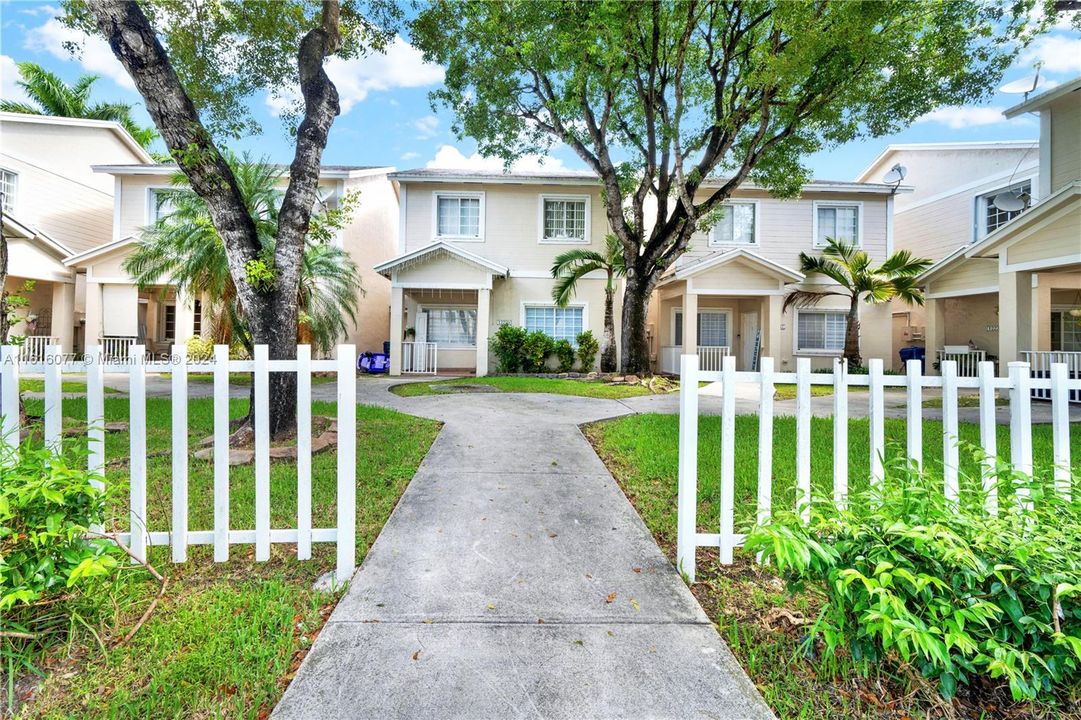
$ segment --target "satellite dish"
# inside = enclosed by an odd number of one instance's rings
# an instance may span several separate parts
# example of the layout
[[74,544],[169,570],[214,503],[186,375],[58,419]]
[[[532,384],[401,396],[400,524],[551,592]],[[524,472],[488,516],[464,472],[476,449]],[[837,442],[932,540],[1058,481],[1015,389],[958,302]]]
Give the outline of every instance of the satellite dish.
[[1000,87],[998,91],[1008,94],[1023,94],[1026,98],[1033,92],[1045,84],[1040,77],[1040,63],[1036,63],[1036,73],[1030,76],[1026,76],[1010,82]]
[[883,183],[888,184],[898,184],[903,181],[907,174],[907,168],[899,163],[897,163],[886,173],[882,180]]
[[1010,212],[1025,210],[1026,204],[1020,193],[1011,190],[1007,190],[994,196],[992,202],[996,208],[1003,211]]

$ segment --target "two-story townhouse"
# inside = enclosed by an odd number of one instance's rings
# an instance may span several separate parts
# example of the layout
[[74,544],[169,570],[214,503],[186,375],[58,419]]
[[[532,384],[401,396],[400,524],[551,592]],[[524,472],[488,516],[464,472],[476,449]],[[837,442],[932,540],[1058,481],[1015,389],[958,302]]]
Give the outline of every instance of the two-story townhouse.
[[0,188],[3,194],[3,232],[9,246],[9,274],[5,290],[22,293],[27,281],[34,281],[26,317],[12,328],[12,334],[25,336],[23,354],[29,359],[40,358],[47,344],[58,344],[68,354],[81,344],[81,315],[83,311],[83,289],[75,273],[63,263],[66,258],[106,241],[112,235],[114,181],[91,172],[92,164],[111,163],[153,162],[151,158],[120,125],[111,122],[0,112]]
[[[144,344],[151,353],[167,353],[173,344],[183,344],[192,336],[204,333],[202,307],[208,298],[179,298],[165,277],[156,285],[139,287],[123,266],[142,229],[154,223],[164,208],[177,168],[173,165],[146,163],[136,164],[94,165],[92,171],[116,184],[111,238],[64,260],[66,265],[86,280],[86,337],[101,344],[106,354],[123,356],[133,344]],[[394,254],[397,240],[397,187],[387,176],[393,167],[323,166],[320,171],[320,198],[330,207],[348,194],[360,192],[355,214],[336,239],[350,254],[362,272],[356,327],[340,342],[354,343],[360,352],[380,350],[388,335],[389,284],[371,267]]]
[[[895,200],[894,233],[896,247],[937,262],[961,248],[978,242],[1021,213],[1019,209],[1005,210],[996,206],[993,200],[1003,193],[1014,191],[1030,205],[1042,197],[1039,182],[1039,140],[997,141],[907,144],[889,145],[857,178],[860,182],[880,179],[896,165],[905,167],[905,181],[914,191]],[[945,344],[959,348],[971,346],[973,359],[997,352],[998,324],[988,313],[989,304],[968,302],[962,295],[940,297],[945,314],[957,320]],[[897,302],[893,306],[893,335],[895,348],[906,346],[925,346],[926,308]],[[944,348],[928,346],[927,351],[934,356]],[[894,357],[894,367],[900,369],[900,358]]]
[[[926,322],[927,347],[936,349],[938,357],[959,360],[962,372],[976,373],[975,360],[997,359],[999,372],[1005,372],[1009,362],[1030,360],[1037,372],[1045,372],[1051,360],[1072,362],[1075,373],[1081,373],[1081,76],[1012,107],[1004,113],[1009,119],[1033,112],[1039,116],[1040,138],[1038,147],[1039,169],[1031,190],[1034,200],[1027,199],[1014,182],[991,200],[1004,205],[1010,217],[975,242],[959,246],[919,277],[927,295]],[[995,328],[998,342],[987,341],[988,351],[967,348],[973,328]]]
[[464,170],[418,169],[391,174],[400,185],[399,255],[376,267],[391,283],[391,373],[457,370],[486,375],[490,367],[489,338],[499,326],[509,324],[544,331],[552,337],[576,342],[577,333],[590,329],[600,339],[603,329],[605,279],[599,275],[579,282],[574,300],[566,307],[557,307],[552,299],[551,267],[556,256],[574,247],[603,251],[608,225],[598,183],[592,174],[573,172],[517,172],[505,174]]
[[[750,184],[742,185],[724,205],[723,219],[707,232],[695,233],[689,248],[660,281],[650,304],[651,351],[658,371],[678,373],[680,354],[698,354],[702,368],[719,371],[723,355],[736,355],[739,370],[756,370],[758,357],[773,356],[779,370],[795,370],[795,358],[810,357],[814,368],[827,368],[843,351],[848,303],[843,297],[829,297],[813,308],[782,310],[785,296],[798,287],[821,287],[824,277],[805,277],[800,270],[800,252],[815,253],[831,237],[854,243],[866,251],[875,263],[892,253],[892,219],[894,199],[909,190],[885,184],[824,181],[813,181],[805,185],[798,199],[777,199]],[[861,348],[863,357],[889,358],[893,351],[888,328],[889,306],[864,304],[860,306]],[[702,187],[708,193],[721,182],[709,180]]]

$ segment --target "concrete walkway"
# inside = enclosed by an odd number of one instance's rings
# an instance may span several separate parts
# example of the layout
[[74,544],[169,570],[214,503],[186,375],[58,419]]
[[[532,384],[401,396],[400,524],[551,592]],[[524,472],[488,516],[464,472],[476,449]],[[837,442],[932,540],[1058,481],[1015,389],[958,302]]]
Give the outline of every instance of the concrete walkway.
[[724,718],[769,718],[774,717],[580,431],[578,424],[631,412],[620,402],[548,395],[488,394],[399,398],[385,391],[390,382],[370,380],[358,384],[363,399],[443,421],[444,427],[273,715],[277,720],[308,718]]

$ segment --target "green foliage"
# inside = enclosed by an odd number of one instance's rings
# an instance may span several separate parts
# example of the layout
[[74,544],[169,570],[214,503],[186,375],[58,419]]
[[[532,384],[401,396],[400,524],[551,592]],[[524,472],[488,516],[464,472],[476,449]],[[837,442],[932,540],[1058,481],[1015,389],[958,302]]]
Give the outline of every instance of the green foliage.
[[186,345],[186,352],[188,360],[197,361],[202,361],[211,360],[213,356],[213,342],[198,335],[195,335],[188,338]]
[[273,264],[273,260],[263,257],[256,259],[248,260],[245,264],[245,281],[259,293],[268,293],[273,289],[277,278],[277,272]]
[[558,362],[558,368],[560,372],[570,372],[573,368],[576,356],[574,348],[568,340],[564,339],[560,339],[553,344],[553,350]]
[[552,338],[542,331],[537,330],[527,333],[522,346],[522,369],[526,372],[543,372],[546,368],[547,357],[552,353],[554,342]]
[[[5,315],[6,322],[3,326],[9,328],[14,324],[28,317],[23,311],[30,306],[30,297],[37,283],[33,280],[25,280],[17,290],[0,293],[0,312]],[[0,342],[10,342],[16,345],[21,345],[24,338],[20,336],[13,336],[9,338],[0,338]]]
[[[887,659],[912,665],[936,682],[943,697],[952,698],[959,685],[974,683],[980,677],[1007,683],[1015,699],[1052,700],[1056,692],[1081,683],[1081,501],[1064,499],[1049,482],[1031,480],[1001,462],[998,466],[1000,513],[991,517],[983,510],[983,491],[966,493],[958,504],[945,500],[940,477],[918,472],[900,459],[889,463],[883,487],[852,494],[847,509],[838,511],[830,499],[816,500],[808,526],[794,512],[779,513],[771,523],[754,529],[747,538],[746,550],[760,553],[794,583],[817,581],[829,597],[811,632],[831,653],[844,646],[864,672]],[[1013,492],[1027,492],[1032,504],[1027,509]]]
[[577,355],[581,372],[589,372],[593,369],[596,356],[599,351],[599,344],[593,334],[590,330],[585,330],[578,334],[576,339],[577,345]]
[[518,372],[522,367],[523,350],[527,334],[524,328],[507,324],[500,326],[491,340],[490,347],[499,362],[501,372],[512,373]]

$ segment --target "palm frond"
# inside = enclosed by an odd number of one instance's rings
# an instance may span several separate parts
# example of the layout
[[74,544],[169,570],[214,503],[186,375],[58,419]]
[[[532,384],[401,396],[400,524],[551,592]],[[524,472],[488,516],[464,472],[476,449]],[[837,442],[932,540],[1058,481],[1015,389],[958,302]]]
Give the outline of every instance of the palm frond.
[[43,114],[41,108],[27,103],[19,102],[8,100],[0,100],[0,111],[6,112],[35,115],[39,115]]
[[849,297],[846,293],[834,291],[813,291],[798,289],[790,292],[786,295],[782,307],[782,312],[786,312],[791,308],[803,308],[816,306],[827,297],[834,296]]
[[928,258],[915,258],[909,250],[899,250],[886,259],[878,269],[879,273],[892,277],[917,276],[931,266],[932,260]]
[[847,288],[850,284],[850,280],[843,266],[834,260],[823,256],[810,255],[801,252],[800,257],[801,271],[805,274],[818,274],[826,276],[839,285]]
[[914,276],[902,276],[893,279],[892,283],[895,296],[899,299],[906,303],[920,306],[924,305],[925,299],[923,291],[919,286]]

